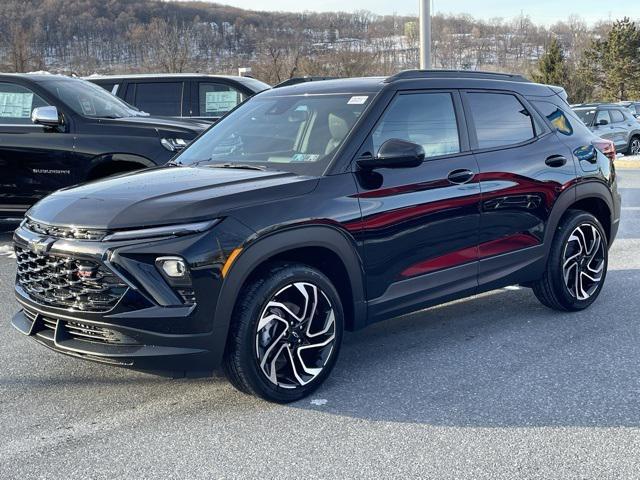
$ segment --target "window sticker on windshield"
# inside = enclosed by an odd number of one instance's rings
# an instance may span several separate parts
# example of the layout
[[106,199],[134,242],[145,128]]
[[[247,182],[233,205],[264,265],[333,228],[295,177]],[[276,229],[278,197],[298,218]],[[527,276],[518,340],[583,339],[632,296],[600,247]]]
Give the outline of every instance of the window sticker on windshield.
[[292,161],[297,162],[313,162],[317,161],[320,157],[320,155],[318,154],[306,154],[298,153],[293,155],[292,160]]
[[85,98],[81,98],[79,101],[82,110],[84,115],[92,116],[96,116],[96,111],[93,104],[90,99]]
[[369,96],[353,96],[349,99],[348,104],[357,105],[359,105],[363,104],[367,101],[368,97]]
[[29,118],[31,114],[31,110],[33,99],[33,93],[5,92],[0,92],[0,117],[15,118]]
[[211,91],[205,93],[205,110],[207,113],[220,112],[225,112],[230,110],[236,106],[237,102],[237,92],[233,91]]

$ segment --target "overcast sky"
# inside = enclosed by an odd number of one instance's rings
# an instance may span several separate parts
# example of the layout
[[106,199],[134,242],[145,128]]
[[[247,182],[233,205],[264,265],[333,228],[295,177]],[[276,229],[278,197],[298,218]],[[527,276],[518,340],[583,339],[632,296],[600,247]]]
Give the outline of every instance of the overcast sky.
[[[640,0],[530,0],[526,1],[510,0],[432,0],[433,11],[440,13],[467,13],[479,18],[501,17],[506,18],[518,16],[521,12],[529,16],[537,23],[550,24],[567,18],[572,14],[577,14],[590,23],[602,20],[621,18],[625,16],[640,20]],[[220,3],[253,10],[309,11],[351,11],[363,9],[379,14],[418,14],[418,0],[306,0],[231,0],[211,0]]]

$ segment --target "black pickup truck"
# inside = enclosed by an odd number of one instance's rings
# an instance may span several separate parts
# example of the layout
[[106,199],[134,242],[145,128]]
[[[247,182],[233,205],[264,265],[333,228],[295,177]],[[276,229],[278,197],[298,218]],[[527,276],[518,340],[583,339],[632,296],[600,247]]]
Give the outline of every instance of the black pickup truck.
[[50,74],[1,74],[0,82],[0,219],[19,218],[37,200],[57,189],[118,173],[164,164],[208,126],[209,123],[156,118],[140,111],[96,85],[80,79]]

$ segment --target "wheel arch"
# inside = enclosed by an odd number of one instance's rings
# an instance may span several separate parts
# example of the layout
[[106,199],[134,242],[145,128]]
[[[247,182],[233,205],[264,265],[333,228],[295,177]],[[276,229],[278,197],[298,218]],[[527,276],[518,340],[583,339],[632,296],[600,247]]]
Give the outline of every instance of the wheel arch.
[[[265,265],[274,261],[294,261],[307,264],[322,271],[334,284],[341,298],[345,312],[345,325],[348,330],[355,330],[366,326],[366,306],[362,262],[356,248],[355,242],[348,234],[333,226],[325,225],[311,225],[302,227],[296,227],[268,234],[250,241],[242,250],[226,274],[220,292],[215,311],[213,338],[225,342],[236,301],[244,285]],[[214,349],[220,352],[220,361],[224,348]]]
[[92,160],[87,172],[87,179],[91,180],[101,178],[110,173],[124,172],[139,169],[156,166],[154,162],[147,158],[139,155],[122,153],[112,153],[97,156]]
[[603,182],[594,180],[581,183],[564,192],[558,199],[552,211],[549,220],[549,224],[545,236],[545,244],[549,250],[553,239],[553,238],[562,218],[568,210],[575,209],[582,210],[592,214],[599,220],[605,230],[608,239],[610,242],[614,235],[613,229],[614,221],[613,217],[614,207],[611,192]]

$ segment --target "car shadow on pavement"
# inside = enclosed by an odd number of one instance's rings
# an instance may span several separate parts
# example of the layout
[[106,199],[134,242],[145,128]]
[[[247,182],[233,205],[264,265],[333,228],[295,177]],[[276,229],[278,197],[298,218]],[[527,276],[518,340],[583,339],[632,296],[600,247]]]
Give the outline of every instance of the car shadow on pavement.
[[640,410],[637,399],[640,393],[640,324],[637,318],[637,293],[631,287],[640,285],[640,270],[609,271],[606,285],[599,299],[588,310],[577,313],[560,313],[542,307],[529,289],[501,290],[434,308],[401,318],[383,322],[356,333],[347,335],[335,370],[324,386],[311,397],[295,404],[297,408],[317,409],[339,415],[370,420],[419,423],[448,426],[640,426]]

